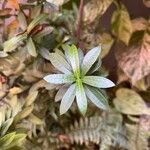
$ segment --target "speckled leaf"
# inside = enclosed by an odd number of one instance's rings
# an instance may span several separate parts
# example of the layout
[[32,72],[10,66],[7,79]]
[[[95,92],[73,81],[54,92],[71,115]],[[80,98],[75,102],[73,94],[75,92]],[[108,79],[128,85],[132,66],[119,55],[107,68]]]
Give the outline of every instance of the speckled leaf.
[[89,2],[85,4],[84,9],[84,18],[83,18],[85,23],[89,24],[93,22],[94,20],[103,15],[112,2],[114,0],[89,0],[91,1],[87,1]]
[[115,84],[110,80],[106,78],[98,76],[86,76],[83,78],[83,82],[89,85],[100,88],[109,88],[115,86]]
[[150,50],[149,52],[150,46],[150,34],[147,32],[146,31],[142,39],[135,44],[130,46],[131,47],[123,47],[118,49],[116,57],[117,57],[118,63],[120,67],[125,73],[130,79],[131,77],[132,82],[134,83],[139,80],[145,77],[146,76],[150,73]]
[[80,111],[82,115],[86,115],[85,114],[87,110],[87,100],[84,89],[83,85],[81,80],[79,80],[81,79],[77,80],[76,85],[76,97],[77,105],[79,109],[79,111]]
[[106,110],[109,108],[108,102],[106,98],[98,89],[91,87],[85,86],[85,91],[87,96],[92,102],[94,104],[101,109]]
[[99,46],[97,47],[96,47],[89,51],[85,56],[83,60],[83,62],[81,66],[82,74],[83,75],[85,75],[89,70],[98,58],[100,54],[101,50],[101,47]]
[[76,88],[75,84],[72,84],[68,89],[64,95],[61,101],[60,108],[60,113],[61,115],[67,112],[68,110],[71,106],[75,98],[76,92]]
[[49,56],[51,62],[54,66],[55,68],[62,72],[66,74],[71,74],[71,67],[68,63],[62,56],[57,53],[51,53]]
[[75,81],[75,79],[73,75],[58,74],[50,74],[52,75],[48,75],[44,77],[44,80],[50,83],[57,84],[71,83]]

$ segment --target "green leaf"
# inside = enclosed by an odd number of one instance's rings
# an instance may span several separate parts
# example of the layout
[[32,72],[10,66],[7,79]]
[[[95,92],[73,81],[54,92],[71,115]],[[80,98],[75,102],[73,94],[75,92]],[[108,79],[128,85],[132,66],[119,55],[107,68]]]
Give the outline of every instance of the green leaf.
[[25,105],[25,107],[29,106],[35,101],[38,94],[38,91],[34,91],[30,93],[29,94],[26,99],[26,101],[24,105]]
[[100,88],[109,88],[115,86],[115,84],[110,80],[106,78],[98,76],[86,76],[83,78],[83,82],[89,85]]
[[37,17],[31,22],[27,28],[27,33],[29,34],[33,29],[34,28],[40,23],[46,19],[47,17],[48,19],[48,15],[46,14],[42,14]]
[[105,96],[96,88],[91,87],[87,86],[85,86],[85,91],[87,96],[92,102],[94,104],[101,109],[106,110],[109,108],[108,102]]
[[75,45],[74,45],[70,46],[70,48],[68,50],[68,55],[72,68],[74,73],[77,78],[80,76],[80,68],[79,59],[78,50]]
[[83,60],[82,67],[81,66],[82,74],[83,75],[85,75],[89,70],[98,58],[100,54],[101,50],[101,47],[97,46],[99,47],[96,47],[89,51],[85,56]]
[[30,55],[34,57],[37,57],[37,53],[36,50],[35,45],[31,37],[29,37],[29,39],[27,41],[27,48]]
[[55,102],[57,102],[61,100],[68,89],[69,88],[66,84],[64,85],[60,88],[59,89],[55,96]]
[[61,115],[67,112],[68,110],[71,106],[75,98],[76,92],[76,88],[75,84],[72,84],[68,89],[64,95],[61,102],[60,107],[60,113]]
[[118,39],[125,43],[127,45],[128,45],[132,32],[132,26],[129,14],[127,10],[123,4],[121,4],[120,8],[119,8],[113,13],[111,21],[112,31],[113,34],[118,37]]
[[44,80],[50,83],[57,84],[72,83],[76,80],[75,79],[73,75],[58,74],[50,74],[52,75],[48,75],[44,77]]
[[19,23],[19,24],[21,28],[23,31],[26,30],[27,26],[27,23],[26,18],[23,12],[21,10],[18,14],[18,18],[17,16]]
[[79,78],[76,82],[76,99],[78,107],[82,115],[86,115],[85,114],[87,110],[87,100],[84,89],[82,82]]
[[71,67],[64,58],[60,55],[56,53],[50,53],[50,60],[52,64],[53,64],[55,68],[62,72],[66,74],[71,74]]
[[31,9],[31,18],[33,19],[39,16],[41,11],[42,5],[38,5],[34,7]]
[[21,42],[27,38],[27,34],[25,34],[27,33],[16,36],[5,42],[4,43],[3,47],[4,45],[4,51],[6,52],[10,52],[17,48],[17,47],[19,44]]
[[4,137],[0,138],[0,146],[4,148],[5,147],[9,145],[9,143],[10,145],[13,140],[14,140],[16,132],[11,132],[13,133],[6,134]]
[[150,115],[150,110],[146,105],[144,101],[140,95],[134,91],[126,88],[119,88],[121,89],[117,90],[116,94],[116,98],[114,100],[114,102],[113,100],[115,106],[118,111],[124,114],[133,115],[140,115],[145,114]]
[[24,141],[27,135],[23,133],[19,133],[17,134],[16,134],[12,142],[8,147],[10,148],[18,145],[22,143],[23,141],[23,139]]

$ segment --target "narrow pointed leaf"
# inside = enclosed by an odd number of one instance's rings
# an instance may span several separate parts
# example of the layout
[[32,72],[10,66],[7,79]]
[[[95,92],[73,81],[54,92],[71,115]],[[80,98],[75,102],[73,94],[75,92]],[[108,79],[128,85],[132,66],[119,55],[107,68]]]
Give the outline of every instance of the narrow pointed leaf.
[[81,79],[77,80],[76,85],[76,98],[78,107],[81,113],[81,114],[85,115],[85,114],[87,110],[87,100],[84,89],[83,85],[81,80],[79,80]]
[[87,96],[92,102],[94,104],[101,109],[106,110],[109,108],[107,99],[106,98],[100,91],[96,88],[85,86],[85,91]]
[[115,86],[115,84],[110,80],[106,78],[97,76],[86,76],[83,78],[83,82],[89,85],[100,88],[109,88]]
[[38,25],[40,23],[45,20],[48,16],[47,14],[42,14],[40,15],[33,20],[29,25],[27,28],[27,33],[29,34],[32,30],[32,29]]
[[7,146],[14,140],[16,132],[15,134],[15,132],[11,132],[13,133],[6,134],[4,137],[0,138],[0,146],[2,147],[6,147]]
[[53,64],[55,68],[62,72],[66,74],[71,74],[71,67],[64,58],[60,55],[56,53],[51,53],[50,56],[50,60],[52,64]]
[[62,47],[63,51],[64,50],[66,58],[69,64],[70,63],[71,64],[69,57],[69,54],[68,54],[70,46],[66,44],[63,44]]
[[76,77],[79,77],[80,75],[80,68],[79,61],[78,50],[75,45],[74,45],[70,46],[70,47],[68,51],[68,56],[72,67],[74,74],[75,72]]
[[82,64],[84,58],[84,54],[82,50],[79,48],[78,51],[79,59],[79,63]]
[[6,52],[10,52],[17,48],[18,44],[27,38],[27,34],[22,34],[17,36],[16,36],[5,42],[4,43],[4,51]]
[[83,75],[85,75],[89,70],[98,58],[100,54],[101,50],[101,47],[97,46],[99,47],[96,47],[89,51],[85,56],[83,60],[82,67],[81,66],[82,74]]
[[26,18],[23,12],[21,10],[18,15],[18,19],[20,26],[23,31],[26,30],[27,26],[27,23]]
[[55,102],[57,102],[61,100],[68,89],[69,87],[67,85],[63,85],[58,91],[55,96]]
[[48,51],[49,50],[43,47],[40,47],[38,50],[38,51],[42,57],[46,59],[46,60],[50,60],[50,52]]
[[72,84],[67,91],[63,97],[60,105],[60,114],[62,114],[66,113],[71,106],[74,100],[76,93],[76,88],[75,84]]
[[29,38],[27,41],[27,48],[30,55],[34,57],[37,57],[37,54],[34,42],[33,42],[32,38]]
[[73,75],[58,74],[50,74],[52,75],[48,75],[44,77],[44,80],[50,83],[57,84],[72,83],[76,80],[75,79]]

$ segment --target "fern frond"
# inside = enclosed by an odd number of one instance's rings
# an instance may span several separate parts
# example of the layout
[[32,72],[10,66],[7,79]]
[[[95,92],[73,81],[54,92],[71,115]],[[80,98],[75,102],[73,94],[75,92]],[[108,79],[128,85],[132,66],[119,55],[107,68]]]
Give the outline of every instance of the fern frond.
[[70,129],[66,131],[66,134],[69,138],[71,143],[82,144],[88,144],[91,142],[100,145],[101,150],[106,150],[106,147],[115,147],[115,146],[119,147],[123,147],[127,148],[127,143],[126,130],[127,129],[123,128],[122,120],[122,116],[119,114],[115,113],[111,113],[100,117],[101,116],[96,116],[88,118],[83,119],[82,117],[79,121],[78,123],[77,121],[73,124],[75,125],[71,125]]

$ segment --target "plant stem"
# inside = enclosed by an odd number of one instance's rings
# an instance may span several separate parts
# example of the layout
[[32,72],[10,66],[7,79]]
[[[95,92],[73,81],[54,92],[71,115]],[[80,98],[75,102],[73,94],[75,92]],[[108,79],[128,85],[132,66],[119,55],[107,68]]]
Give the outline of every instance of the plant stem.
[[76,28],[75,35],[77,39],[78,46],[80,47],[80,41],[81,31],[81,27],[83,15],[83,12],[84,0],[80,0],[79,12],[78,15],[77,20],[77,24]]

